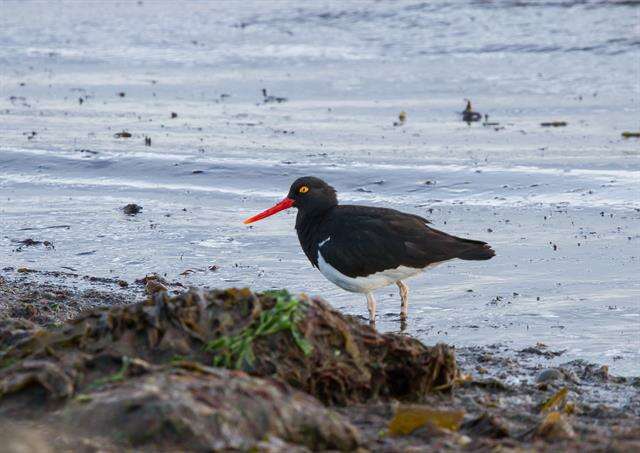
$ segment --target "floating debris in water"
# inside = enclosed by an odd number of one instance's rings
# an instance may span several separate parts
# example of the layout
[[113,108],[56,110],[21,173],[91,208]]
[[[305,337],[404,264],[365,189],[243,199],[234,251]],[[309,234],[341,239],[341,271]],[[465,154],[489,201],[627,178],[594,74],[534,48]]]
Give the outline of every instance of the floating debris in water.
[[288,99],[284,97],[278,97],[270,95],[268,95],[266,88],[262,88],[263,102],[266,103],[282,103],[287,101]]
[[35,240],[31,238],[29,238],[22,240],[17,240],[11,241],[20,245],[13,251],[17,252],[21,252],[25,247],[31,247],[35,246],[42,245],[47,249],[55,249],[54,244],[48,240],[42,241]]
[[407,115],[405,111],[401,111],[398,116],[398,121],[393,123],[393,126],[400,126],[404,125],[406,121]]
[[490,122],[489,120],[489,116],[490,115],[486,114],[484,116],[484,122],[481,124],[486,127],[491,126],[499,126],[500,123],[498,122]]
[[141,212],[143,208],[143,207],[134,203],[130,203],[132,204],[128,204],[122,208],[123,212],[128,215],[135,215]]

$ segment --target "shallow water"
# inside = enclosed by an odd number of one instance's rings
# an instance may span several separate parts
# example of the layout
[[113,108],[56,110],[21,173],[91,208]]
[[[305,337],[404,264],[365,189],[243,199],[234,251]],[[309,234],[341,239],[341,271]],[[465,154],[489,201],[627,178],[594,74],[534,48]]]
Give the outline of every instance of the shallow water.
[[[2,2],[0,15],[0,265],[58,271],[64,266],[89,274],[134,280],[154,270],[184,284],[288,289],[321,295],[345,313],[366,314],[364,297],[337,289],[306,261],[293,230],[294,211],[245,227],[240,221],[282,199],[294,178],[313,173],[337,187],[342,201],[392,207],[428,217],[437,229],[490,242],[499,255],[487,262],[450,262],[412,280],[408,332],[428,342],[446,341],[459,346],[502,342],[516,349],[540,342],[567,351],[559,360],[578,358],[609,364],[615,373],[640,374],[640,141],[621,138],[621,131],[637,131],[639,114],[640,7],[629,2],[546,2],[312,3],[261,2],[169,4],[157,3]],[[378,292],[381,329],[399,330],[399,299],[393,287]],[[498,127],[459,121],[466,97]],[[55,250],[33,247],[18,251],[14,241],[28,238],[53,241]],[[133,201],[145,207],[141,215],[128,218],[118,209]],[[264,104],[261,88],[288,101]],[[541,121],[568,121],[567,128],[542,128]],[[407,113],[406,125],[392,126],[401,110]],[[134,134],[130,139],[113,138],[122,129]]]

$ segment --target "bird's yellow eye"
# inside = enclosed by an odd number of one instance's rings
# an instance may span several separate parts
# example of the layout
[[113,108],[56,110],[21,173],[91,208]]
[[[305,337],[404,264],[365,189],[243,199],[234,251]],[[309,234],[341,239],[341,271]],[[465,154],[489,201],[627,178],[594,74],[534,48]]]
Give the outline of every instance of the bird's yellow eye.
[[310,189],[306,186],[302,186],[301,188],[300,186],[299,193],[303,194],[308,192],[309,190]]

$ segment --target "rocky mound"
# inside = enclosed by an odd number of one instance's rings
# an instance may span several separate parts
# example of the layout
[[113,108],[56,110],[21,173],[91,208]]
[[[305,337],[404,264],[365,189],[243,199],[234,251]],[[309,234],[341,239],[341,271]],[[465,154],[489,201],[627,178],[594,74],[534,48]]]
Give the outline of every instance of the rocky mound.
[[353,449],[360,444],[358,432],[346,419],[320,404],[312,395],[325,403],[342,405],[388,398],[415,400],[434,389],[450,387],[457,374],[453,351],[443,344],[430,348],[409,337],[381,333],[331,309],[327,304],[318,299],[294,298],[284,291],[255,295],[249,289],[204,292],[192,291],[171,298],[162,291],[141,304],[95,309],[57,328],[43,328],[25,320],[3,320],[0,325],[0,414],[16,420],[34,418],[72,426],[79,437],[93,432],[117,440],[116,445],[176,448],[188,437],[192,450],[248,449],[270,442],[299,445],[310,449]]

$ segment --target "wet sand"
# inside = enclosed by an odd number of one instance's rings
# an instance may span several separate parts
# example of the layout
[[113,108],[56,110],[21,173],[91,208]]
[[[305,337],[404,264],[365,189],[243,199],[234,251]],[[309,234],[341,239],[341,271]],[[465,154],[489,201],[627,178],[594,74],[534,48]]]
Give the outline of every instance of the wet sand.
[[[0,30],[0,191],[0,265],[12,279],[19,268],[68,272],[132,282],[153,271],[181,284],[214,287],[249,286],[257,290],[286,287],[322,296],[346,314],[365,315],[364,299],[331,286],[303,257],[293,230],[293,212],[247,228],[240,221],[281,198],[294,178],[311,173],[333,183],[344,202],[393,207],[428,217],[438,229],[491,242],[499,256],[484,263],[451,262],[411,281],[409,333],[431,345],[441,340],[459,347],[498,344],[515,352],[542,342],[565,355],[547,361],[582,359],[607,365],[617,374],[636,375],[640,372],[639,264],[640,212],[639,142],[620,135],[637,129],[638,105],[634,6],[601,2],[528,5],[475,4],[461,8],[448,3],[352,6],[334,4],[296,8],[273,2],[259,10],[216,4],[187,8],[149,3],[123,8],[115,4],[89,8],[66,4],[6,2]],[[379,291],[380,330],[399,331],[399,299],[392,289]],[[497,126],[466,125],[459,117],[466,97]],[[143,206],[141,214],[127,217],[120,209],[130,202]],[[29,238],[54,244],[21,247],[18,242]],[[265,102],[261,89],[287,102]],[[547,121],[567,121],[566,127],[541,127]],[[82,291],[94,283],[81,279],[73,284]],[[404,125],[393,126],[402,110],[408,115]],[[162,28],[147,18],[161,15]],[[115,138],[123,130],[132,134],[130,138]]]

